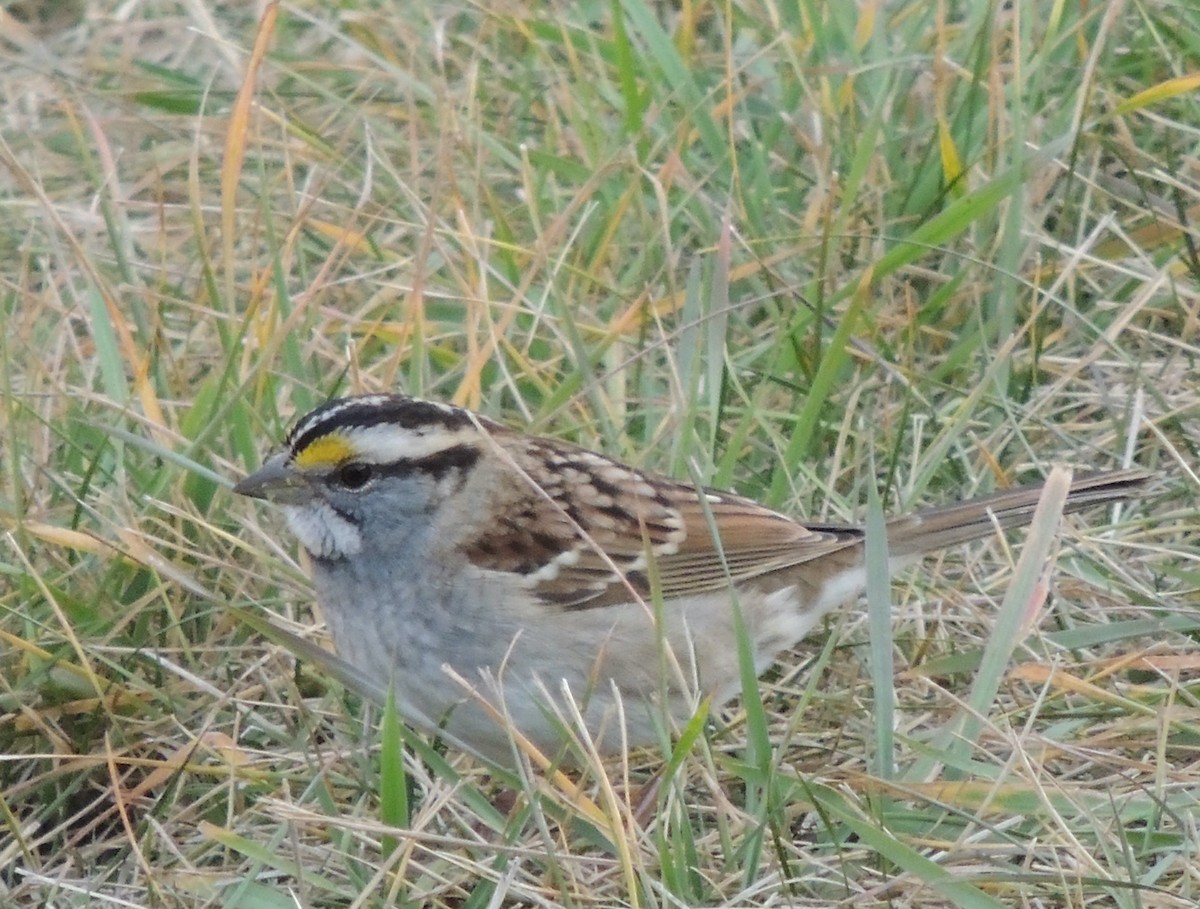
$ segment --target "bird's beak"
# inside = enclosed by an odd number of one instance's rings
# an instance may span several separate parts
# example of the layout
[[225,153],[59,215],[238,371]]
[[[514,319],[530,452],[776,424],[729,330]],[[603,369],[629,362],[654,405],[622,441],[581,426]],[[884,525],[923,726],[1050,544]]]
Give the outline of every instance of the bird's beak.
[[309,485],[288,463],[286,453],[279,453],[269,458],[260,469],[244,478],[232,488],[235,493],[254,498],[270,500],[282,504],[292,504],[309,498],[312,494]]

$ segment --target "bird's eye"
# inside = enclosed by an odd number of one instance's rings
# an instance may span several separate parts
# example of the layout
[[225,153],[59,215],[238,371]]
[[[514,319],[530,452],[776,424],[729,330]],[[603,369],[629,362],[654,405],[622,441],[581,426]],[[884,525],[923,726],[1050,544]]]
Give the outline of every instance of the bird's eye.
[[347,489],[354,490],[363,488],[373,478],[373,471],[370,465],[359,462],[349,462],[338,468],[333,477],[334,481],[339,485]]

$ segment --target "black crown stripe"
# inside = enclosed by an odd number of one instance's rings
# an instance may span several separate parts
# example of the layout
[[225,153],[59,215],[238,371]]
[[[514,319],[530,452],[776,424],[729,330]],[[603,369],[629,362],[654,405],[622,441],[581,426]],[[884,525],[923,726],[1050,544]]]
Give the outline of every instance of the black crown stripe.
[[294,453],[300,452],[315,440],[332,432],[354,428],[367,428],[382,424],[394,425],[407,429],[434,427],[452,431],[474,425],[475,419],[485,425],[495,425],[484,418],[473,418],[472,414],[465,410],[396,394],[349,397],[330,400],[312,411],[298,421],[285,439],[285,445]]

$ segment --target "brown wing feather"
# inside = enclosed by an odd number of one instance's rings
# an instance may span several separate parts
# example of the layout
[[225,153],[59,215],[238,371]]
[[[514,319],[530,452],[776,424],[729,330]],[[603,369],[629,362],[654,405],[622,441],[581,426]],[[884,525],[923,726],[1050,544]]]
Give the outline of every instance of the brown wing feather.
[[[650,575],[655,576],[661,594],[668,599],[725,588],[731,580],[741,581],[787,568],[859,542],[862,534],[853,530],[811,530],[750,500],[723,493],[706,493],[704,503],[693,487],[637,471],[588,451],[527,440],[525,447],[509,450],[518,474],[509,484],[499,484],[500,527],[483,529],[477,538],[463,543],[463,554],[476,566],[524,574],[533,593],[554,609],[586,609],[650,596]],[[720,526],[720,548],[714,539],[713,526]]]
[[[752,501],[728,493],[705,491],[633,469],[586,450],[524,437],[496,428],[492,437],[505,455],[504,476],[488,478],[500,527],[482,527],[476,537],[461,542],[462,555],[479,567],[524,575],[532,593],[550,609],[587,609],[649,597],[651,573],[664,597],[670,599],[726,588],[730,583],[768,576],[862,543],[862,528],[833,525],[803,525]],[[997,521],[1003,528],[1027,522],[1041,489],[1035,485],[890,521],[888,533],[893,557],[902,557],[990,534]],[[1125,497],[1146,483],[1146,473],[1132,470],[1077,478],[1065,511]],[[719,546],[712,528],[720,527]]]
[[[752,501],[725,493],[707,493],[707,502],[701,503],[693,488],[680,487],[682,516],[687,537],[677,552],[658,556],[656,565],[664,596],[675,596],[698,593],[726,587],[731,581],[738,582],[784,570],[856,544],[862,540],[862,533],[854,528],[809,528]],[[720,527],[719,544],[714,533],[714,527]],[[683,500],[684,492],[691,497]]]

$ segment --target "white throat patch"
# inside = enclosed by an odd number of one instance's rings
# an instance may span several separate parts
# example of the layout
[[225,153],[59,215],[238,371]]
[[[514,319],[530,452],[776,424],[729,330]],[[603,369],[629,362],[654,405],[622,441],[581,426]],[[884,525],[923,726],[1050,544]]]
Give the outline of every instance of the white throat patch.
[[283,509],[286,520],[291,530],[312,556],[327,559],[344,558],[359,553],[362,548],[362,538],[357,528],[343,518],[326,502],[317,499],[303,505],[285,505]]

